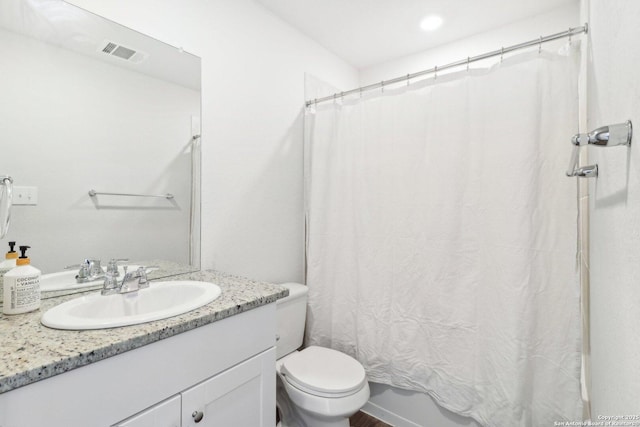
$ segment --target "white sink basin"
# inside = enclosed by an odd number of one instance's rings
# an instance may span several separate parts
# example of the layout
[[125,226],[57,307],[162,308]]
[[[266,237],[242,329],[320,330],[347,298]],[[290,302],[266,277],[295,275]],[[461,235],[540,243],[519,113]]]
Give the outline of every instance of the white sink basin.
[[54,307],[44,313],[41,320],[42,324],[50,328],[72,330],[101,329],[132,325],[163,319],[182,314],[200,307],[213,301],[220,296],[221,290],[219,286],[213,283],[194,281],[165,281],[163,282],[151,282],[149,288],[126,294],[116,294],[104,296],[99,292],[71,300]]
[[[85,283],[77,283],[75,278],[78,273],[78,269],[71,270],[41,275],[40,290],[43,292],[47,292],[69,290],[76,290],[86,288],[99,286],[103,284],[103,279]],[[135,271],[140,266],[136,265],[128,265],[128,271]],[[122,266],[117,266],[122,277],[124,270]],[[147,268],[147,274],[153,271],[157,270],[157,268]]]

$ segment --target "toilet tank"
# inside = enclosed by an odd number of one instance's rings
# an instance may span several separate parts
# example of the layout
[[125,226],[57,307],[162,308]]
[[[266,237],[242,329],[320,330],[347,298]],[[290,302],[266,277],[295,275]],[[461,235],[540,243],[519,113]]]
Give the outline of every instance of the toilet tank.
[[285,283],[281,284],[289,289],[289,296],[277,300],[276,306],[277,326],[276,358],[278,359],[298,349],[303,343],[306,314],[308,288],[304,285],[296,283]]

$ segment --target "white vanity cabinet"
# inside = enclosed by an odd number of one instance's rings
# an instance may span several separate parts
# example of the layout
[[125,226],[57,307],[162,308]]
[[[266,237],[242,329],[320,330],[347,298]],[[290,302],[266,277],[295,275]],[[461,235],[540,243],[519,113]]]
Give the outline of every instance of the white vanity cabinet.
[[[276,323],[275,303],[271,303],[137,348],[35,383],[0,394],[0,427],[150,427],[209,426],[266,427],[275,425],[275,349]],[[198,423],[192,414],[202,411],[202,418]]]
[[188,426],[207,427],[232,426],[237,427],[273,427],[275,420],[268,409],[263,407],[263,397],[271,392],[265,388],[273,386],[273,382],[267,377],[275,374],[272,354],[274,350],[270,350],[237,365],[175,396],[114,425],[113,427],[184,427]]
[[275,359],[271,365],[271,358],[266,358],[260,355],[238,365],[223,373],[185,391],[182,395],[182,427],[193,426],[213,427],[224,426],[251,427],[273,427],[275,423],[275,412],[272,418],[270,413],[265,420],[265,414],[272,412],[263,407],[262,399],[266,392],[263,388],[265,384],[272,385],[272,381],[265,381],[264,375],[266,370],[273,371],[270,375],[275,379]]

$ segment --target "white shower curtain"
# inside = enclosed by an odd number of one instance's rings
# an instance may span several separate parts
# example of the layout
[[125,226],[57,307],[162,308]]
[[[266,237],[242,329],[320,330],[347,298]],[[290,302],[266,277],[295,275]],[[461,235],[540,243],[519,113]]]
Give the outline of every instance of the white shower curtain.
[[580,375],[580,294],[576,264],[576,181],[564,176],[571,148],[568,138],[578,131],[577,85],[578,55],[576,47],[561,53],[535,52],[517,55],[490,69],[463,71],[398,89],[320,105],[307,111],[305,159],[307,234],[307,282],[309,289],[307,343],[332,347],[352,355],[364,365],[371,381],[428,393],[443,406],[462,415],[471,416],[485,426],[554,426],[554,421],[581,420]]

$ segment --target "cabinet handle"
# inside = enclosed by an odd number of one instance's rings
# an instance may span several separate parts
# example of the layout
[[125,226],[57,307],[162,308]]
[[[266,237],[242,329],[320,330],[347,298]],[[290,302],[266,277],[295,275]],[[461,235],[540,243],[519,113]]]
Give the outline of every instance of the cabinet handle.
[[202,411],[194,411],[192,414],[192,416],[195,422],[198,423],[203,419],[204,415]]

